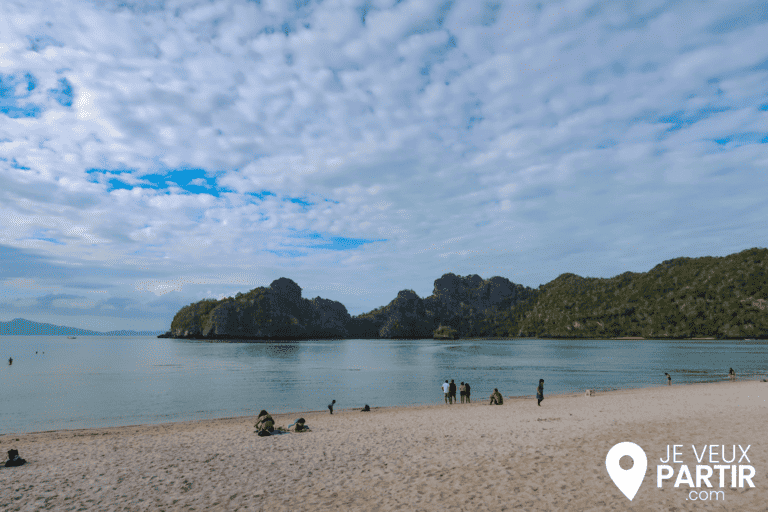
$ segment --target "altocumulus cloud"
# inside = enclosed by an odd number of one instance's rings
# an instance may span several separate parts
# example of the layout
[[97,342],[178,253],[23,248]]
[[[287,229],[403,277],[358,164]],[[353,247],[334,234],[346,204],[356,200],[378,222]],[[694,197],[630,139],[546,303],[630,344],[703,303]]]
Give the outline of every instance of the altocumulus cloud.
[[332,299],[354,301],[353,314],[382,305],[406,287],[426,296],[442,272],[500,275],[533,287],[566,272],[605,277],[629,270],[642,271],[675,256],[724,255],[758,245],[765,239],[768,94],[768,7],[764,2],[548,2],[399,0],[277,0],[10,1],[0,4],[0,280],[0,301],[19,310],[114,318],[117,327],[166,328],[175,307],[209,294],[234,294],[285,276],[296,280],[309,296],[321,291]]

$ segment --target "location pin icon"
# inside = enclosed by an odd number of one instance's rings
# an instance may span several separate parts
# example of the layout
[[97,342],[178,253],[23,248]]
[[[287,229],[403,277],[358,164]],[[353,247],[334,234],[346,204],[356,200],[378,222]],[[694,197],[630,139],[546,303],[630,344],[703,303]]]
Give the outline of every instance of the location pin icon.
[[[643,449],[637,444],[630,442],[622,442],[613,446],[609,451],[606,457],[606,468],[609,475],[620,491],[632,502],[644,478],[647,467],[647,457]],[[622,469],[620,465],[620,458],[627,455],[633,459],[633,465],[631,469],[627,470]]]

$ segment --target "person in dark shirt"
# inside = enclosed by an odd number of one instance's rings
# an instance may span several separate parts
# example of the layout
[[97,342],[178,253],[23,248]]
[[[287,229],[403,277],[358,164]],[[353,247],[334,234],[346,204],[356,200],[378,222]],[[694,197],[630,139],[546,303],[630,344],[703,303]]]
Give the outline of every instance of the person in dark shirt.
[[334,404],[337,402],[334,400],[332,400],[332,403],[328,405],[328,409],[329,409],[331,415],[333,414],[333,410]]
[[501,394],[496,387],[490,398],[490,405],[503,405],[503,398]]
[[26,463],[26,460],[20,457],[17,449],[12,449],[8,451],[8,459],[5,463],[5,467],[11,467],[20,466]]
[[469,382],[465,383],[466,393],[466,403],[470,403],[470,392],[471,390]]
[[539,384],[537,388],[536,397],[538,402],[537,405],[540,406],[541,402],[544,398],[543,393],[544,383],[544,379],[540,379]]
[[453,379],[452,378],[450,383],[449,390],[449,403],[451,404],[456,401],[456,394],[457,388],[455,383]]
[[288,426],[288,430],[295,425],[295,432],[306,432],[310,431],[309,427],[306,423],[304,418],[299,418],[292,424]]

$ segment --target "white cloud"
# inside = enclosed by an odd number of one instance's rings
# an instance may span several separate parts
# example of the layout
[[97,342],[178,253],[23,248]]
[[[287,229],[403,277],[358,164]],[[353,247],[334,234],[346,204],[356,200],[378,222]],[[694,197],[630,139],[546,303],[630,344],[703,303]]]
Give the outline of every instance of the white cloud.
[[[475,1],[458,1],[442,12],[443,1],[371,2],[363,25],[358,4],[327,0],[294,10],[291,2],[229,0],[214,3],[180,0],[164,2],[4,2],[0,8],[0,62],[3,77],[15,76],[13,98],[4,93],[0,107],[38,105],[38,117],[10,117],[0,111],[0,243],[57,258],[95,263],[92,279],[103,266],[156,273],[152,276],[109,278],[109,294],[197,294],[204,283],[215,295],[265,284],[285,274],[307,289],[326,291],[336,298],[364,296],[367,310],[388,302],[401,287],[427,293],[441,272],[496,272],[533,287],[566,271],[606,277],[630,268],[639,272],[673,256],[722,255],[760,244],[764,236],[765,154],[768,21],[755,15],[757,3],[694,5],[639,1],[628,4],[501,2],[496,10]],[[296,244],[296,232],[387,242],[366,243],[349,252]],[[147,175],[182,168],[208,172],[168,187],[148,181]],[[73,88],[72,107],[57,103],[50,92],[65,77]],[[0,286],[10,296],[29,289],[19,274]],[[35,276],[34,286],[66,288],[66,283]],[[123,170],[117,186],[113,174],[87,174],[89,169]],[[630,251],[618,239],[627,235],[637,248]],[[36,78],[36,87],[27,92],[26,73]],[[204,187],[206,195],[187,191],[190,186]],[[714,242],[706,230],[722,234]]]

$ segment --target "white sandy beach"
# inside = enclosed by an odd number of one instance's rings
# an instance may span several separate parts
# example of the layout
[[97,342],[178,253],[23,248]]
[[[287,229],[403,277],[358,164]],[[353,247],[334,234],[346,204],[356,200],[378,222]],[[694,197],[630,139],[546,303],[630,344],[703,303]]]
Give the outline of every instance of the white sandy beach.
[[[444,405],[438,393],[435,406],[376,409],[369,413],[342,409],[333,413],[302,413],[313,432],[260,438],[253,431],[254,417],[114,428],[0,435],[0,452],[16,447],[28,463],[18,468],[0,468],[0,510],[367,510],[570,510],[715,510],[768,511],[768,428],[768,382],[744,381],[615,391],[590,397],[580,395],[548,396],[539,408],[534,399],[506,399],[503,406],[490,406],[478,396],[473,404]],[[731,489],[729,477],[718,501],[690,501],[688,484],[673,488],[675,478],[656,488],[656,468],[670,443],[682,445],[682,461],[693,469],[697,463],[690,446],[725,445],[730,458],[731,445],[751,446],[746,453],[755,471],[754,486]],[[629,440],[645,448],[649,466],[635,499],[630,502],[611,481],[605,467],[605,455],[614,444]],[[274,415],[277,426],[288,426],[299,414]],[[718,490],[717,471],[711,481]]]

